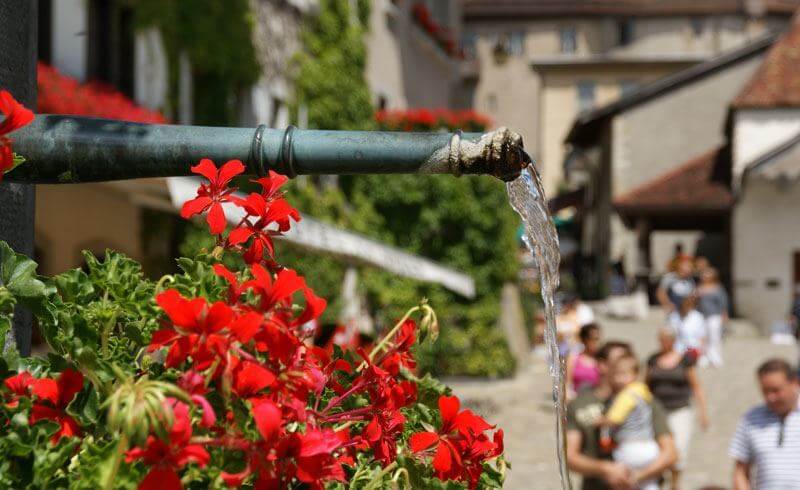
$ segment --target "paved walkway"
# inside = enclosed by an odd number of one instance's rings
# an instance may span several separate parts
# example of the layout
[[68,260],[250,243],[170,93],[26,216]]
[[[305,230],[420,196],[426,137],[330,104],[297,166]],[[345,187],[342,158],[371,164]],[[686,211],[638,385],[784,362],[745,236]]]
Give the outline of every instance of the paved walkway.
[[[490,381],[469,381],[447,380],[466,404],[505,430],[507,455],[512,467],[508,476],[506,488],[524,490],[535,488],[543,490],[561,488],[555,460],[555,442],[553,412],[550,402],[550,378],[543,360],[537,358],[524,374],[510,380]],[[797,350],[792,346],[777,346],[760,336],[747,323],[734,323],[731,334],[725,341],[724,351],[726,366],[722,369],[702,369],[700,375],[708,396],[711,426],[706,434],[697,430],[693,439],[684,484],[684,489],[699,489],[707,486],[730,487],[731,462],[727,455],[727,445],[741,414],[760,399],[754,376],[756,366],[768,357],[779,356],[794,362]],[[659,324],[660,314],[654,310],[646,321],[639,322],[623,321],[600,318],[605,339],[623,339],[632,343],[638,355],[643,358],[656,349],[655,332]],[[573,481],[578,488],[579,478],[574,477]]]

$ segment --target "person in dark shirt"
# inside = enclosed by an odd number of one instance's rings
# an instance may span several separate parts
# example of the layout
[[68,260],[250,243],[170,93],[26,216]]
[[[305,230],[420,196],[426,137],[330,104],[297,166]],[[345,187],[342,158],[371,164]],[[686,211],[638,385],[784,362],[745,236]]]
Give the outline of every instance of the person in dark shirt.
[[656,400],[653,406],[653,429],[660,451],[659,457],[646,468],[637,473],[631,471],[623,465],[612,460],[611,452],[601,448],[598,422],[602,416],[611,397],[612,392],[608,377],[609,367],[615,360],[625,355],[633,355],[632,350],[628,344],[619,342],[607,342],[597,355],[601,375],[600,384],[594,389],[582,391],[570,404],[567,411],[567,462],[570,469],[583,476],[583,490],[634,489],[638,482],[659,477],[667,469],[674,464],[677,458],[674,442],[668,428],[663,407]]

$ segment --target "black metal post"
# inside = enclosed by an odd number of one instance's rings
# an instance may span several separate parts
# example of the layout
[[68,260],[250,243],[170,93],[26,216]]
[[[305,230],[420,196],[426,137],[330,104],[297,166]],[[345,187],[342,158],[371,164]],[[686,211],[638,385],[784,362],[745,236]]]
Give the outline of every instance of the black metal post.
[[[37,2],[33,0],[1,0],[0,5],[0,87],[12,93],[14,97],[28,108],[35,109],[36,103],[37,19]],[[0,186],[0,239],[9,243],[14,250],[32,257],[34,250],[34,223],[35,185],[2,182]],[[17,347],[22,355],[30,354],[32,317],[29,311],[18,308],[15,313],[14,334]]]

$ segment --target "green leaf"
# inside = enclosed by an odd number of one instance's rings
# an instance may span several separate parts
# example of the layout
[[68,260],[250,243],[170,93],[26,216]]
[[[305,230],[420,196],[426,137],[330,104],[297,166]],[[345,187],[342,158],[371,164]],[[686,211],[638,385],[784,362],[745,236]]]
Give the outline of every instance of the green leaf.
[[47,299],[55,293],[55,288],[44,283],[36,274],[37,263],[22,254],[15,253],[6,242],[0,241],[0,285],[4,286],[20,303],[28,307],[38,315],[47,313]]

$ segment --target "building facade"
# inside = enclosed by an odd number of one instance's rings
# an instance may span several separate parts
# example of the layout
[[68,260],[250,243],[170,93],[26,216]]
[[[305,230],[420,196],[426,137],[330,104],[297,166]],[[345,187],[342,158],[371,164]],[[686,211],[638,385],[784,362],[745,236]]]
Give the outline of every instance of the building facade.
[[782,28],[799,2],[739,1],[694,2],[681,0],[668,2],[629,1],[525,0],[466,0],[464,7],[464,40],[467,54],[474,56],[479,76],[471,95],[473,106],[489,115],[495,120],[520,131],[542,171],[546,191],[554,195],[563,183],[564,139],[574,119],[580,112],[609,103],[645,84],[742,45],[768,31]]

